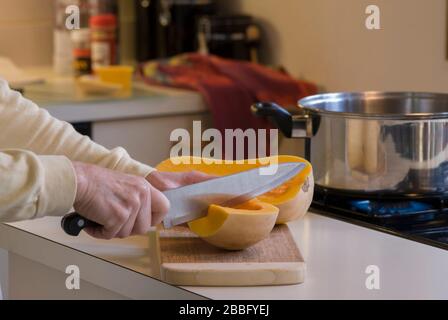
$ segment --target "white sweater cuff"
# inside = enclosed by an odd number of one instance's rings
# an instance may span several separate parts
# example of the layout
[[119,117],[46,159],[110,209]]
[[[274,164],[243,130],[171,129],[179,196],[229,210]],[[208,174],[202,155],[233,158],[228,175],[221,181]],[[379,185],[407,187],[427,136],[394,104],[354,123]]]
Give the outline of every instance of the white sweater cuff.
[[75,171],[71,162],[66,156],[38,156],[43,167],[44,172],[43,179],[42,188],[40,192],[36,217],[49,216],[60,216],[68,213],[71,209],[75,200],[77,187]]

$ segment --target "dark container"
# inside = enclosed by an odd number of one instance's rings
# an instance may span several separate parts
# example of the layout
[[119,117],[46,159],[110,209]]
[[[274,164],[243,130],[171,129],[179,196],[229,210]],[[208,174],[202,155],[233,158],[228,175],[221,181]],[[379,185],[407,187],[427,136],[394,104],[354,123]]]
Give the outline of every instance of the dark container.
[[259,29],[253,22],[252,17],[247,15],[238,15],[224,16],[218,15],[216,16],[205,16],[200,18],[198,22],[198,31],[204,35],[209,53],[223,57],[241,60],[250,60],[256,62],[256,53],[259,43]]
[[181,53],[196,51],[197,45],[197,35],[196,22],[200,16],[214,14],[215,10],[215,4],[213,0],[150,0],[135,0],[136,12],[136,49],[137,60],[141,62],[153,59],[168,57]]

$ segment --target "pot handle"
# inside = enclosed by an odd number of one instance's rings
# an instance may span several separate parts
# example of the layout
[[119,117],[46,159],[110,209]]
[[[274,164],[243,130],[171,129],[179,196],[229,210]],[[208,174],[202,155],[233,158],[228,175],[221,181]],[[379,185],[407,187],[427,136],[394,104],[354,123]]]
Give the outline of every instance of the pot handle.
[[272,102],[259,102],[251,105],[251,110],[254,115],[261,117],[266,117],[270,119],[281,131],[286,137],[291,138],[308,138],[312,136],[312,122],[309,115],[305,114],[299,115],[292,115],[286,110],[277,104]]

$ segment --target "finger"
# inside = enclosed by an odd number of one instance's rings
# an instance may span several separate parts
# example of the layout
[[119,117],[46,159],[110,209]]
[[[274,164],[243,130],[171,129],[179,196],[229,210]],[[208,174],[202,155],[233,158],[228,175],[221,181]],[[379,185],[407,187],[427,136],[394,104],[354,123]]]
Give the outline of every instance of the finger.
[[161,223],[164,217],[168,212],[170,207],[170,205],[169,201],[164,194],[155,188],[151,186],[151,215],[152,213],[151,224],[153,226],[155,226]]
[[86,233],[92,237],[99,239],[109,239],[109,238],[105,236],[103,229],[105,229],[102,227],[87,227],[83,229]]
[[206,174],[202,172],[198,171],[190,171],[192,172],[187,172],[183,174],[183,185],[186,185],[198,183],[204,181],[210,180],[215,178],[218,176]]
[[116,237],[120,238],[124,238],[129,236],[131,235],[138,215],[140,210],[138,210],[131,214],[129,218],[126,222],[121,228],[116,235]]
[[173,172],[162,172],[156,171],[147,176],[147,181],[153,186],[159,190],[163,191],[179,187],[181,186],[180,180],[180,174]]
[[[117,219],[113,219],[113,215],[110,215],[110,219],[107,219],[105,223],[98,227],[85,227],[84,230],[87,233],[91,236],[95,238],[104,239],[111,239],[115,238],[122,227],[125,221],[120,221],[120,223]],[[100,224],[102,223],[96,222]]]
[[116,209],[115,214],[111,214],[110,217],[99,231],[103,239],[112,239],[116,237],[117,237],[118,233],[127,222],[129,218],[126,214],[126,209],[119,206],[120,207],[113,208]]
[[135,235],[147,233],[149,229],[151,226],[151,191],[149,190],[142,199],[141,206],[139,211],[136,216],[135,223],[132,230],[131,234]]

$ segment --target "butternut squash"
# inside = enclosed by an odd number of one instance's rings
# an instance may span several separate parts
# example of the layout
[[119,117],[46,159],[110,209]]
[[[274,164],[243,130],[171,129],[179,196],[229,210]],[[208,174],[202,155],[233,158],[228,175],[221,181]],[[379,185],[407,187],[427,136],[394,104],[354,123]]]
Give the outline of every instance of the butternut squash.
[[292,162],[301,162],[307,165],[303,171],[292,179],[281,186],[269,192],[258,197],[259,200],[273,205],[279,208],[279,212],[276,223],[279,224],[286,223],[300,218],[306,214],[312,201],[314,186],[314,182],[311,164],[303,158],[285,155],[281,155],[276,157],[262,158],[254,160],[245,160],[240,163],[235,162],[227,163],[223,161],[219,164],[215,163],[210,159],[194,157],[180,157],[168,159],[160,163],[156,168],[161,171],[183,172],[194,170],[218,176],[231,174],[259,167],[264,166],[275,161],[279,163]]
[[239,250],[244,249],[268,237],[274,226],[278,215],[279,209],[272,205],[254,199],[233,208],[222,207],[217,205],[211,205],[208,210],[208,215],[204,217],[188,223],[190,230],[207,242],[217,247],[229,250]]

